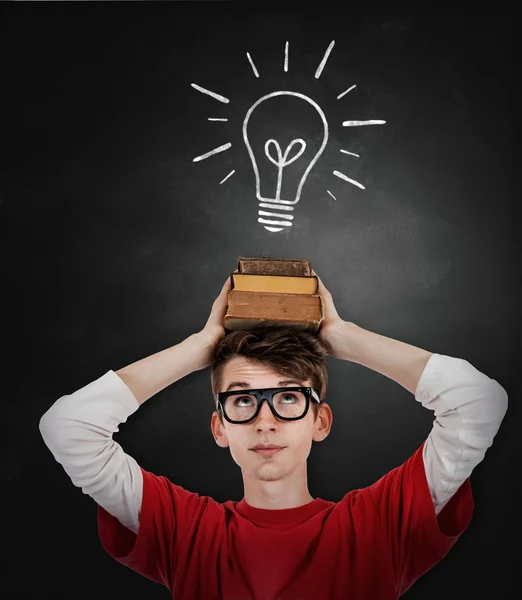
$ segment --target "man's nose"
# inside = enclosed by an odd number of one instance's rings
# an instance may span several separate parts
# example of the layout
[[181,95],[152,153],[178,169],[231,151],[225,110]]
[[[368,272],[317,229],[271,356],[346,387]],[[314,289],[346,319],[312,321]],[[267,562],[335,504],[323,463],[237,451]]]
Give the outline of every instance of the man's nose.
[[261,406],[255,422],[264,421],[277,421],[276,416],[272,413],[271,408],[266,398],[261,399]]

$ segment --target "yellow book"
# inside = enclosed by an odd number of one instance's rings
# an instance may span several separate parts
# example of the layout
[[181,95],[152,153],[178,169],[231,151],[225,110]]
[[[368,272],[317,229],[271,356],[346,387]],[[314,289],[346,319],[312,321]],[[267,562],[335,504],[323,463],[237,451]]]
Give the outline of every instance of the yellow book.
[[232,289],[239,291],[278,293],[309,294],[316,294],[318,291],[318,281],[316,276],[287,276],[235,273],[231,273]]

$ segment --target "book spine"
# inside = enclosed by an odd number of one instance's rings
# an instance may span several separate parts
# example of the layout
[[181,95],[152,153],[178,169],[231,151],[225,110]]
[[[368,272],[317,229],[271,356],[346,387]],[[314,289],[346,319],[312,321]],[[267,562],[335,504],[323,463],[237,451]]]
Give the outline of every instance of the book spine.
[[270,292],[253,292],[230,290],[228,294],[228,305],[227,316],[243,318],[256,318],[297,321],[317,321],[321,319],[322,313],[322,300],[319,294],[274,293]]
[[299,330],[306,331],[313,333],[318,333],[321,323],[320,321],[288,321],[284,322],[277,320],[231,317],[225,317],[224,324],[225,329],[229,331],[254,329],[255,327],[262,326],[285,326],[295,328]]
[[289,276],[312,276],[312,270],[310,261],[303,259],[263,258],[265,257],[253,258],[246,258],[238,257],[238,272],[248,274],[284,275]]

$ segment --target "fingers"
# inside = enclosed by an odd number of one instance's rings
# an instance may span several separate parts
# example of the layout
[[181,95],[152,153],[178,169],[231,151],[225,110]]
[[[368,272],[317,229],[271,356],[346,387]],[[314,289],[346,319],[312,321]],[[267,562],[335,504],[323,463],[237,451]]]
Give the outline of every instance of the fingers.
[[231,279],[229,275],[225,281],[221,290],[220,295],[226,294],[230,289],[231,287]]
[[[215,298],[214,302],[214,306],[218,306],[222,308],[224,304],[225,309],[226,307],[228,298],[227,300],[228,293],[231,289],[232,282],[230,276],[228,276],[223,285],[219,295]],[[233,273],[239,272],[237,268]]]
[[[228,276],[223,284],[220,292],[213,302],[211,312],[207,321],[207,325],[218,325],[223,326],[223,320],[228,307],[228,293],[231,289],[232,282],[230,276]],[[238,272],[237,268],[234,272]]]
[[321,279],[313,269],[312,270],[312,274],[316,276],[318,280],[319,290],[320,293],[325,296],[331,296],[331,294],[327,288],[326,288]]
[[325,287],[322,281],[315,271],[312,268],[312,274],[317,276],[318,281],[319,293],[324,300],[325,308],[325,316],[328,318],[337,317],[339,316],[337,310],[335,306],[331,292]]
[[228,292],[231,288],[231,278],[229,275],[225,281],[219,294],[216,298],[215,297],[214,303],[220,303],[224,297],[225,299],[228,293]]

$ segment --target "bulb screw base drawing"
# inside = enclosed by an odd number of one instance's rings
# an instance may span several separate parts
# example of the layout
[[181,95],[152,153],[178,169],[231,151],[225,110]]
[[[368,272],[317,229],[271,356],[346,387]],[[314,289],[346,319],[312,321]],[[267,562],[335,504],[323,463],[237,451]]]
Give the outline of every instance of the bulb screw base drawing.
[[[288,213],[294,210],[294,207],[278,203],[276,199],[271,201],[274,203],[260,202],[258,213],[258,222],[264,224],[265,229],[272,232],[278,232],[283,230],[284,228],[292,225],[293,215]],[[279,210],[283,212],[272,212],[265,209]],[[266,217],[275,217],[279,219],[271,219]]]

